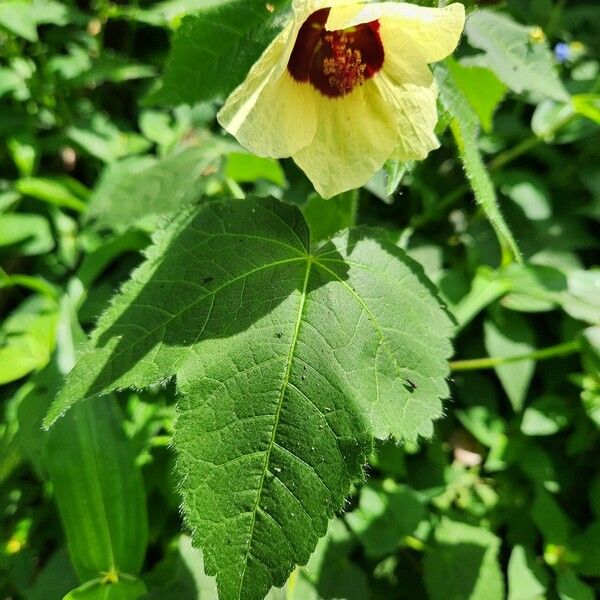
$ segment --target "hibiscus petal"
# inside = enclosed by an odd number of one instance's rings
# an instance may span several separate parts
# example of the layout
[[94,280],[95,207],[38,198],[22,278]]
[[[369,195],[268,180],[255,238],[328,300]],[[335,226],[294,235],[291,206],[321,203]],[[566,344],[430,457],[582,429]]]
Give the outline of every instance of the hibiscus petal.
[[399,83],[393,79],[389,72],[384,70],[373,79],[385,100],[391,107],[395,118],[394,129],[397,137],[396,146],[390,157],[399,160],[420,160],[426,158],[431,151],[439,147],[440,143],[435,134],[434,129],[438,119],[436,103],[437,95],[437,88],[432,78],[429,86],[419,85],[411,83]]
[[311,144],[293,155],[293,159],[307,175],[321,196],[327,198],[362,185],[381,168],[397,144],[394,117],[374,81],[370,80],[349,94],[338,98],[328,98],[320,95],[316,95],[317,130]]
[[456,48],[464,26],[465,16],[464,6],[458,2],[442,8],[428,8],[406,3],[382,2],[382,3],[345,6],[332,9],[326,25],[329,30],[343,29],[379,19],[382,29],[386,28],[394,34],[387,36],[390,44],[385,46],[386,55],[402,51],[408,41],[418,48],[427,62],[436,62],[446,57]]
[[351,5],[357,5],[356,0],[294,0],[293,5],[294,11],[304,12],[307,16],[322,8],[331,7]]
[[277,158],[288,157],[312,142],[316,128],[315,95],[308,85],[296,82],[285,72],[275,81],[262,86],[258,92],[253,94],[249,80],[232,94],[218,115],[218,121],[230,133],[235,136],[240,144],[256,155]]
[[[419,49],[409,44],[401,53],[387,53],[383,68],[375,77],[374,81],[385,100],[390,106],[395,118],[395,128],[398,138],[397,146],[392,157],[399,160],[415,160],[424,159],[430,151],[439,147],[439,142],[433,131],[438,120],[437,107],[437,87],[431,71]],[[380,31],[385,48],[389,32],[383,27]]]

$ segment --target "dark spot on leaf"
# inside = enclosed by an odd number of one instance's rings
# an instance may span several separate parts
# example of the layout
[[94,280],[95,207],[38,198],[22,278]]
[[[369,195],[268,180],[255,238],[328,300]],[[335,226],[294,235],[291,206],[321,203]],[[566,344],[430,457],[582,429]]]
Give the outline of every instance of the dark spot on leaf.
[[210,276],[208,276],[202,279],[203,283],[208,283],[214,280],[214,277]]
[[406,378],[404,386],[406,389],[412,393],[413,392],[417,389],[417,385],[411,380]]

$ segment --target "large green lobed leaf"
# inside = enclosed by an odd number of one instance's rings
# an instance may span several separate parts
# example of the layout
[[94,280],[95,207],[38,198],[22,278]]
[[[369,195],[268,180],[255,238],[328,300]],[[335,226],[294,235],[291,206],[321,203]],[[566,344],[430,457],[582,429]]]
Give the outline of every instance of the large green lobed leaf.
[[445,397],[452,324],[420,268],[379,231],[363,228],[346,231],[319,247],[311,247],[307,225],[297,208],[270,200],[210,202],[177,217],[157,239],[146,260],[100,320],[92,340],[93,349],[80,359],[50,412],[47,423],[51,423],[74,402],[120,388],[158,385],[176,375],[180,394],[175,440],[185,512],[196,544],[203,548],[207,574],[216,574],[221,599],[261,600],[272,586],[282,586],[295,564],[304,564],[327,528],[327,520],[341,508],[353,482],[359,480],[373,437],[415,440],[418,435],[432,436],[432,420],[442,415],[440,398]]

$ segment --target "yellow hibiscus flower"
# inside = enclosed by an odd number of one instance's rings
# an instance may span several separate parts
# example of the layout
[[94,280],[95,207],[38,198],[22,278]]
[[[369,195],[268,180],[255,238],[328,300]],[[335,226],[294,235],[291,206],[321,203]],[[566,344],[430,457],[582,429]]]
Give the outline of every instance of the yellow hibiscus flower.
[[441,8],[426,8],[405,3],[386,2],[370,4],[353,0],[293,0],[294,18],[268,47],[243,82],[230,96],[218,116],[219,123],[250,151],[260,156],[278,158],[291,157],[307,175],[320,195],[326,198],[363,185],[391,158],[402,160],[422,159],[440,145],[433,131],[437,121],[437,89],[428,64],[446,58],[457,46],[464,24],[464,6],[458,3]]

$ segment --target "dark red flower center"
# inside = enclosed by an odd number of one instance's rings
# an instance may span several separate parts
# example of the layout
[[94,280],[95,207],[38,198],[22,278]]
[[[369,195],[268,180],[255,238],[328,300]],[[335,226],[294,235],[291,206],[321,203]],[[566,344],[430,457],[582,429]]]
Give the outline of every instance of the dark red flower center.
[[330,9],[326,8],[314,12],[303,24],[298,34],[288,65],[288,71],[295,80],[301,82],[309,82],[326,97],[337,97],[344,96],[373,76],[381,69],[384,61],[384,51],[379,32],[379,24],[377,20],[343,30],[329,31],[325,28]]

